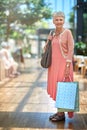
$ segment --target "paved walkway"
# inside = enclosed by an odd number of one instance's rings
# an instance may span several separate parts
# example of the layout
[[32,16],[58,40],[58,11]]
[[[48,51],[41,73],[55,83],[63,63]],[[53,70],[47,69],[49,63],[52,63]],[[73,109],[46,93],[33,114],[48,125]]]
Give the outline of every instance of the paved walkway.
[[75,78],[76,82],[79,78],[80,86],[80,112],[75,114],[75,115],[74,119],[68,119],[67,114],[66,116],[66,120],[65,122],[55,123],[50,122],[48,118],[50,117],[48,116],[56,111],[55,107],[55,104],[51,98],[47,95],[46,89],[46,85],[47,73],[46,69],[41,68],[40,63],[41,62],[37,59],[30,59],[25,61],[25,70],[23,67],[21,70],[21,74],[19,77],[9,80],[11,81],[6,81],[6,83],[4,85],[0,85],[0,130],[52,130],[64,130],[62,129],[71,130],[86,130],[87,126],[87,79],[82,80],[81,76],[75,74]]

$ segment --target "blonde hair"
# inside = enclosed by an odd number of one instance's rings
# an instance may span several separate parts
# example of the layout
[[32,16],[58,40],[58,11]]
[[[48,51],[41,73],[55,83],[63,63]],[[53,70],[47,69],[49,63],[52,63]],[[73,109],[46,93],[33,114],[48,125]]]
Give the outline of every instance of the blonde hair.
[[59,11],[60,12],[54,12],[53,14],[53,18],[56,17],[60,16],[64,18],[65,20],[65,14],[63,12]]

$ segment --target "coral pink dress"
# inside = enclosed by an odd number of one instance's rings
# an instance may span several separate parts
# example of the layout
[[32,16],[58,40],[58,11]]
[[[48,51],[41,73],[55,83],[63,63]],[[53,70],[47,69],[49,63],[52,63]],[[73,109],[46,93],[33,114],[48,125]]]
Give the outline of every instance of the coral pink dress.
[[[66,59],[63,55],[62,53],[60,43],[61,45],[60,40],[60,35],[62,35],[63,39],[67,41],[64,37],[65,36],[66,38],[66,34],[67,36],[69,32],[66,30],[58,36],[54,36],[52,40],[52,63],[50,67],[48,69],[48,80],[47,91],[51,98],[54,100],[56,99],[56,92],[57,86],[57,82],[62,81],[63,81],[64,77],[65,66],[66,64]],[[71,61],[70,68],[70,74],[72,81],[73,79],[73,66]],[[73,49],[72,40],[70,41],[72,46],[72,51]],[[69,37],[68,39],[70,39]]]

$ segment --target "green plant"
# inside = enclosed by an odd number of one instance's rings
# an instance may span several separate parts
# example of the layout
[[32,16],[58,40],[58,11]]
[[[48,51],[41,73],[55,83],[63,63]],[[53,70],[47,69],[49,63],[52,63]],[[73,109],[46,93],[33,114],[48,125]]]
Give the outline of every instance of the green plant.
[[86,56],[87,54],[87,44],[81,41],[76,43],[75,44],[75,51],[77,55],[82,55]]

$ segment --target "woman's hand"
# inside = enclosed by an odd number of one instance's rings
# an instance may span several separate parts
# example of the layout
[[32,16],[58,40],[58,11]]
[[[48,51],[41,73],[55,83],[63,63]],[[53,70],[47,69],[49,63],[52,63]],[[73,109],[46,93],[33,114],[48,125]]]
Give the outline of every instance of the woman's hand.
[[47,41],[43,49],[43,51],[45,51],[49,40],[52,40],[53,36],[49,35],[48,36]]
[[47,39],[50,40],[52,40],[53,36],[49,35]]
[[47,44],[46,44],[43,49],[43,52],[47,51],[46,50]]
[[64,74],[65,78],[68,78],[70,74],[70,64],[66,64],[65,69],[65,73]]

